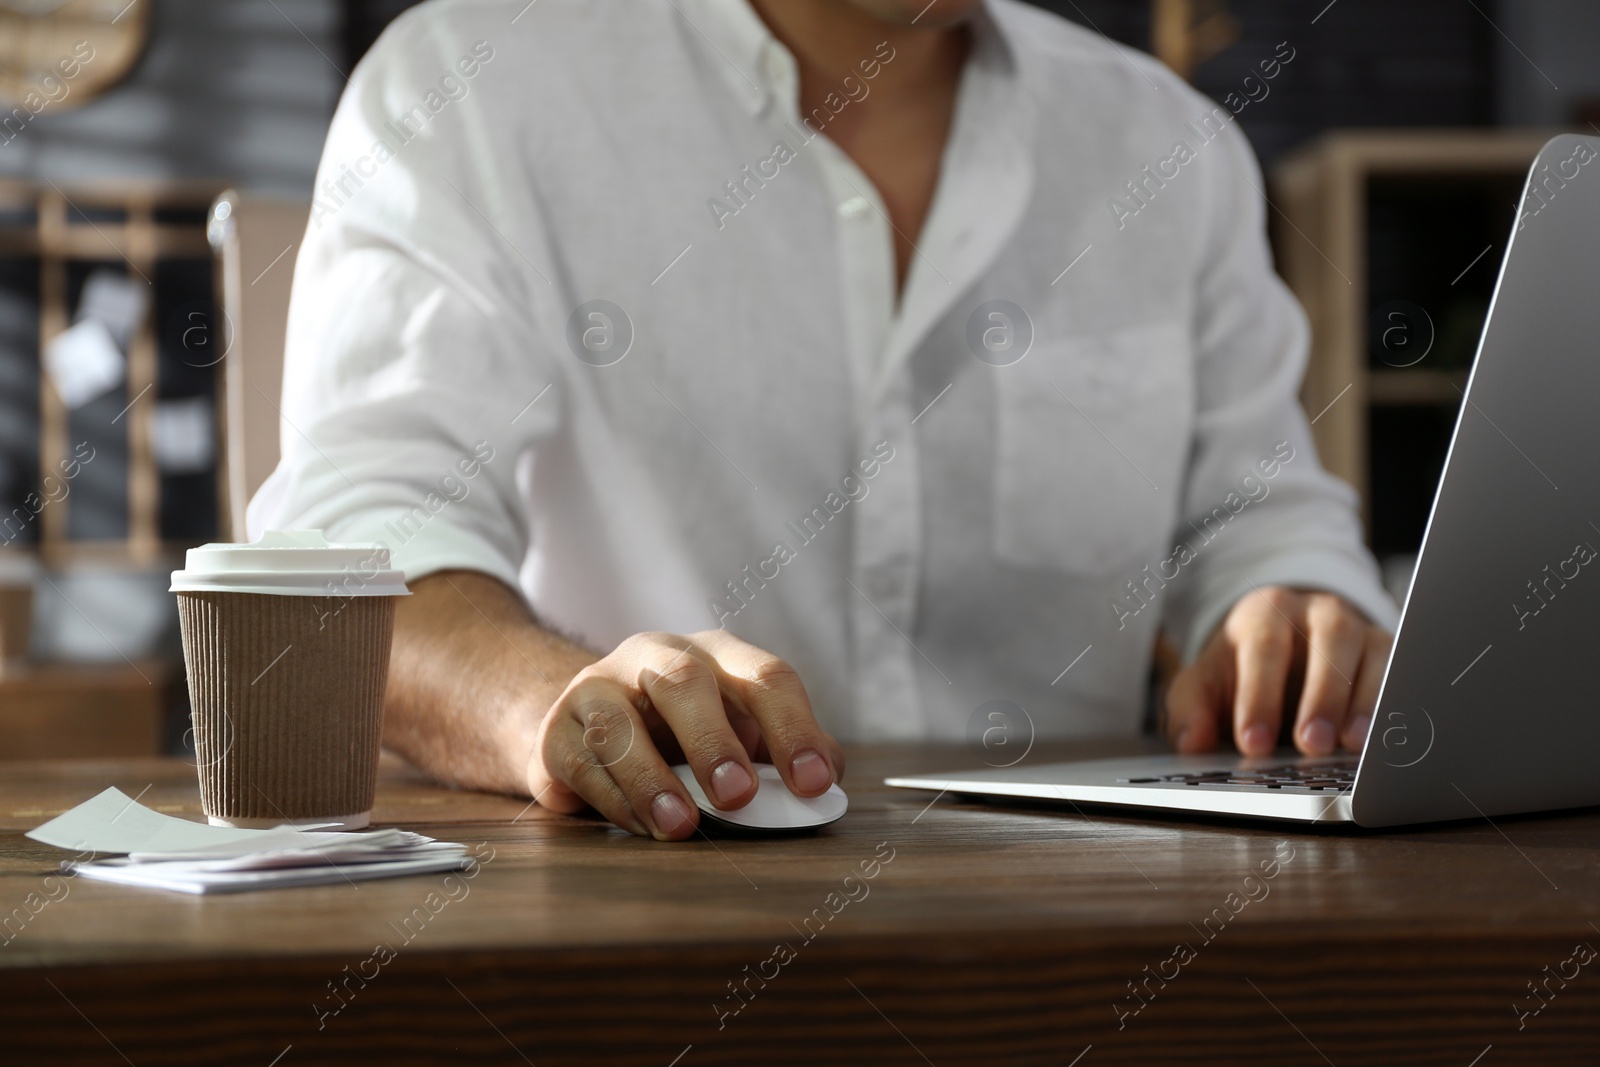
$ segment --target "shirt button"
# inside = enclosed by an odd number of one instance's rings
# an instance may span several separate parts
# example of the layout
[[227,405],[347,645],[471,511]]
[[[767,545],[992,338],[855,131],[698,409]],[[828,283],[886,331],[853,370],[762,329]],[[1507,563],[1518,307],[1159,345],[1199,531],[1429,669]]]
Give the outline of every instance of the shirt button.
[[842,218],[853,219],[861,217],[867,213],[871,207],[870,203],[863,197],[855,196],[844,201],[838,205],[838,213]]
[[761,65],[766,76],[775,83],[781,83],[787,71],[787,65],[775,46],[770,45],[762,51]]

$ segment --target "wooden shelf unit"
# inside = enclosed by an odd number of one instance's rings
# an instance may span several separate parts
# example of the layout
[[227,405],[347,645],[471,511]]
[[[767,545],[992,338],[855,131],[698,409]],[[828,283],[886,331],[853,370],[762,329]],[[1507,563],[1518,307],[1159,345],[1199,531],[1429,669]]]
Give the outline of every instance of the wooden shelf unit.
[[[206,212],[225,182],[73,183],[0,181],[0,255],[38,259],[39,276],[39,349],[41,365],[46,344],[71,324],[73,310],[69,305],[69,263],[120,260],[131,276],[152,279],[162,259],[210,259],[211,249],[206,236]],[[145,566],[180,553],[184,545],[165,545],[161,536],[160,476],[150,442],[153,402],[138,402],[157,387],[160,363],[154,313],[147,314],[128,347],[125,388],[128,443],[128,526],[125,540],[75,541],[67,536],[71,495],[49,504],[39,513],[38,552],[48,567],[83,560]],[[40,374],[39,420],[41,478],[54,473],[70,452],[68,413],[45,373]],[[192,221],[172,221],[171,215],[189,215]]]
[[1370,371],[1368,382],[1368,399],[1371,406],[1388,405],[1396,406],[1422,404],[1455,404],[1464,392],[1468,375],[1468,371],[1396,370]]
[[1273,172],[1273,200],[1278,216],[1276,260],[1280,271],[1305,308],[1311,324],[1311,354],[1302,394],[1323,465],[1357,489],[1369,524],[1371,519],[1369,411],[1372,405],[1456,404],[1467,370],[1371,369],[1369,364],[1368,211],[1371,180],[1400,177],[1449,181],[1490,177],[1520,178],[1554,131],[1486,130],[1359,130],[1331,132],[1286,157]]

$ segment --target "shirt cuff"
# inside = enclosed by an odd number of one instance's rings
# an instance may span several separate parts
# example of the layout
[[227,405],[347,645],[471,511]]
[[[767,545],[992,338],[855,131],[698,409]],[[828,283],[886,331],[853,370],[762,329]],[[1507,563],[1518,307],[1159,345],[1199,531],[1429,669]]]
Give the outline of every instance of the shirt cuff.
[[377,543],[391,550],[391,566],[402,571],[408,583],[437,572],[447,570],[468,570],[481,572],[497,579],[521,595],[517,570],[489,540],[441,517],[417,526],[416,509],[396,508],[363,510],[324,531],[329,540],[342,543]]
[[1272,557],[1250,568],[1249,573],[1218,579],[1192,618],[1184,649],[1183,662],[1191,662],[1229,611],[1240,598],[1256,589],[1274,586],[1320,591],[1338,595],[1365,614],[1373,624],[1392,633],[1398,628],[1399,610],[1384,588],[1370,563],[1320,553],[1291,553]]

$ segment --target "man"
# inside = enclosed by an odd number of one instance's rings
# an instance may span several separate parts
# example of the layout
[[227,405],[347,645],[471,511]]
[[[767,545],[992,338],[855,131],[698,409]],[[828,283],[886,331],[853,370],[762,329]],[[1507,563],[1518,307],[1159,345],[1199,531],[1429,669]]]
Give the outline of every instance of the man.
[[1295,395],[1307,348],[1303,315],[1270,270],[1259,173],[1229,111],[1197,96],[1153,61],[1012,0],[547,0],[434,0],[399,19],[355,73],[333,123],[295,282],[284,396],[283,461],[252,506],[251,527],[323,527],[334,540],[388,544],[415,592],[398,613],[384,738],[426,770],[461,785],[530,795],[559,812],[591,807],[630,832],[677,840],[693,834],[697,813],[669,766],[682,759],[723,809],[754,795],[752,760],[773,761],[794,793],[818,795],[844,770],[834,733],[847,739],[960,738],[988,700],[1019,704],[1042,736],[1136,731],[1158,623],[1178,637],[1188,662],[1169,695],[1166,730],[1181,749],[1271,750],[1284,723],[1308,754],[1362,743],[1395,614],[1361,545],[1350,492],[1319,469]]

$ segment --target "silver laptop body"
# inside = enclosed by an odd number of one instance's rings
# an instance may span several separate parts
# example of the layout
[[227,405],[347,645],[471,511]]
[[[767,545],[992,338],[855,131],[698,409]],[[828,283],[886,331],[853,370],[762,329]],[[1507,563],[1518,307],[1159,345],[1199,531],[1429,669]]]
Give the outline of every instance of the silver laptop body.
[[1375,827],[1600,805],[1600,706],[1594,669],[1600,654],[1600,165],[1600,138],[1562,135],[1545,144],[1530,171],[1464,397],[1365,748],[1359,757],[1306,758],[1291,754],[1249,759],[1226,753],[1028,765],[886,779],[890,786],[974,795],[1104,804],[1300,821],[1348,822]]

